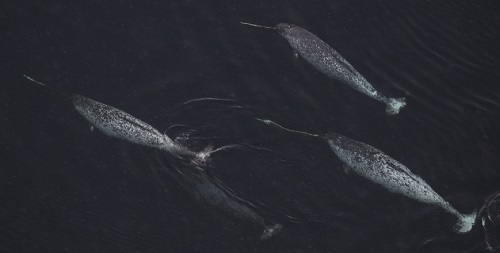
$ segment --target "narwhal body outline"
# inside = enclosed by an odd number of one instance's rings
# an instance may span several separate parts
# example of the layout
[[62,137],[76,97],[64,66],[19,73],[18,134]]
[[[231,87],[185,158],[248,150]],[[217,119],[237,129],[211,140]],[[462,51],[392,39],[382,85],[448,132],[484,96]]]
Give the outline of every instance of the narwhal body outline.
[[269,125],[271,124],[287,131],[319,138],[326,140],[330,148],[345,165],[359,175],[366,178],[371,181],[380,185],[392,192],[401,194],[405,196],[421,202],[438,206],[450,213],[456,216],[458,220],[454,227],[454,232],[463,233],[470,231],[475,222],[477,214],[474,212],[470,214],[461,214],[437,193],[420,177],[411,172],[406,166],[386,154],[380,150],[367,144],[336,133],[329,133],[324,136],[301,131],[293,130],[282,126],[268,119],[256,119]]
[[[284,226],[263,217],[257,210],[256,206],[237,195],[235,191],[228,187],[216,177],[204,168],[192,164],[182,167],[170,163],[169,166],[160,166],[159,168],[166,172],[176,180],[178,184],[194,198],[198,202],[210,206],[231,217],[241,220],[261,225],[263,229],[259,240],[266,240],[280,233]],[[159,163],[163,165],[162,160],[157,157]]]
[[108,136],[128,141],[132,143],[138,144],[166,151],[174,155],[181,155],[194,156],[198,160],[203,160],[207,158],[210,153],[196,153],[184,147],[177,144],[165,134],[160,133],[159,131],[147,123],[117,108],[91,99],[78,94],[69,94],[52,88],[25,75],[24,77],[33,82],[43,86],[49,89],[71,103],[80,115],[81,115],[94,127],[98,129]]
[[400,109],[406,105],[405,98],[390,98],[377,91],[357,70],[334,49],[316,35],[301,27],[292,24],[280,23],[274,27],[263,26],[242,22],[242,24],[263,28],[272,29],[277,30],[280,35],[286,39],[292,48],[296,56],[300,55],[306,61],[319,71],[333,79],[340,81],[344,83],[353,89],[376,100],[386,104],[386,111],[389,115],[393,115],[399,113]]
[[411,172],[406,166],[379,150],[369,145],[339,134],[333,133],[328,133],[325,137],[331,149],[343,163],[359,175],[368,179],[373,182],[382,186],[391,192],[401,194],[420,202],[438,206],[457,217],[459,221],[454,225],[454,230],[459,233],[469,232],[475,222],[476,213],[468,214],[462,214],[456,210],[453,206],[432,189],[421,177]]

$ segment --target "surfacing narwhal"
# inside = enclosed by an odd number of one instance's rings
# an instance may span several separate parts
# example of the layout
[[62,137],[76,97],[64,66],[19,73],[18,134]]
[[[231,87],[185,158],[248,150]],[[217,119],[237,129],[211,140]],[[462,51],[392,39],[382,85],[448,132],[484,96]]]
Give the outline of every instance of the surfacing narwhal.
[[275,30],[288,41],[296,56],[300,55],[304,59],[319,71],[333,79],[341,81],[357,91],[386,104],[386,112],[390,115],[395,115],[406,105],[405,98],[389,98],[379,92],[348,62],[337,52],[329,45],[314,34],[301,27],[292,24],[280,23],[274,27],[270,27],[241,22],[243,24],[263,28],[271,29]]
[[50,90],[72,103],[75,109],[93,126],[109,136],[128,141],[134,143],[166,151],[174,155],[179,155],[192,157],[194,162],[202,162],[206,160],[210,154],[211,150],[196,153],[176,143],[165,134],[160,133],[158,130],[141,120],[119,109],[85,97],[78,94],[70,94],[51,88],[43,83],[24,75],[25,78]]
[[325,139],[332,150],[348,169],[369,180],[382,186],[391,192],[398,193],[421,202],[438,206],[450,213],[456,216],[458,220],[454,227],[454,232],[463,233],[470,231],[476,220],[476,212],[469,214],[461,214],[446,201],[437,193],[421,178],[413,173],[404,165],[387,155],[383,152],[369,145],[335,133],[329,133],[325,136],[299,131],[292,130],[281,126],[270,120],[266,120],[256,119],[268,124],[272,124],[287,131]]

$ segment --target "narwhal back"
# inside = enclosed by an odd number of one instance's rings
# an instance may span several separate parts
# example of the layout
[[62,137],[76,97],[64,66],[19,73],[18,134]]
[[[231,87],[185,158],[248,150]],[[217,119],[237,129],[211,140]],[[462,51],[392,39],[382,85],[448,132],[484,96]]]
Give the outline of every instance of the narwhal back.
[[160,148],[166,145],[173,145],[172,141],[162,134],[156,129],[150,125],[116,108],[93,100],[79,95],[72,95],[70,99],[77,111],[97,128],[106,134],[113,137],[130,141],[134,143],[157,148]]
[[278,31],[289,43],[294,50],[298,54],[317,69],[332,78],[346,82],[352,82],[361,75],[337,52],[330,46],[328,44],[312,33],[298,26],[287,24],[282,25],[288,25],[288,29],[280,29],[280,23],[277,27]]

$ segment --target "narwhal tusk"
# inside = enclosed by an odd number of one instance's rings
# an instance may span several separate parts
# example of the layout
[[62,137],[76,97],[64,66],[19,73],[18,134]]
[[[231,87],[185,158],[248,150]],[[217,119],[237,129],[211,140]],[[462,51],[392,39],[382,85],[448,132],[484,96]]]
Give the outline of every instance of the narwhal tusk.
[[279,128],[289,132],[296,133],[309,136],[321,138],[325,138],[324,137],[317,134],[310,133],[302,131],[293,130],[282,126],[268,119],[264,119],[256,118],[255,119],[269,125],[273,125]]
[[276,30],[276,28],[267,26],[258,25],[244,22],[239,22],[242,24],[255,27],[264,28],[269,29]]

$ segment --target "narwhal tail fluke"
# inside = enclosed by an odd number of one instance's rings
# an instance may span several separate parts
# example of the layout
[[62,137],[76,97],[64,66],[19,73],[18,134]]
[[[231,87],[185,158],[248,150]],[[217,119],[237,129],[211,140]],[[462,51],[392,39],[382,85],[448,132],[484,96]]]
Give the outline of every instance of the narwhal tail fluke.
[[386,103],[387,105],[386,110],[387,114],[392,115],[398,114],[401,109],[406,105],[406,98],[402,97],[403,98],[389,98],[387,102]]
[[459,219],[455,225],[454,226],[454,231],[458,233],[465,233],[470,231],[475,223],[476,217],[477,216],[476,212],[473,212],[473,213],[465,215],[461,215],[459,218]]
[[277,223],[273,225],[266,225],[262,234],[260,237],[261,240],[266,240],[277,234],[282,230],[283,226],[280,224]]

